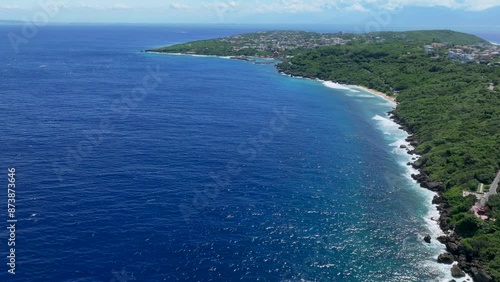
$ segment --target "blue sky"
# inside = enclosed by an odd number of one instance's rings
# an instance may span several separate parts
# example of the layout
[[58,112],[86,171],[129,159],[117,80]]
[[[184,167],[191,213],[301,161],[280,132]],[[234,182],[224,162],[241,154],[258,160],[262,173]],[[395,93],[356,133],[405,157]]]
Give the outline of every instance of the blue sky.
[[[203,0],[49,0],[0,0],[0,20],[31,20],[44,11],[44,5],[59,3],[59,8],[51,11],[50,22],[93,22],[106,23],[110,22],[133,23],[282,23],[302,23],[321,24],[326,23],[349,24],[357,24],[383,14],[390,15],[391,21],[404,23],[404,17],[411,22],[434,25],[452,25],[460,23],[464,24],[491,25],[498,26],[499,22],[492,16],[484,18],[483,14],[497,14],[500,9],[500,0]],[[449,18],[445,19],[440,15],[444,13]],[[456,23],[450,18],[457,18]]]

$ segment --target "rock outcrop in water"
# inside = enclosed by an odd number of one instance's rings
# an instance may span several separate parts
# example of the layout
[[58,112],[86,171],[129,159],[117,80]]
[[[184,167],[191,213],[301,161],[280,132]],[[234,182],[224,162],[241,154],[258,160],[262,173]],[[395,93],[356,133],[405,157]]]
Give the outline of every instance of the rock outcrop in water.
[[440,263],[448,264],[452,264],[454,262],[454,258],[452,254],[448,253],[443,253],[438,256],[437,261]]
[[451,273],[454,278],[460,278],[465,277],[465,273],[456,265],[454,265],[451,269]]

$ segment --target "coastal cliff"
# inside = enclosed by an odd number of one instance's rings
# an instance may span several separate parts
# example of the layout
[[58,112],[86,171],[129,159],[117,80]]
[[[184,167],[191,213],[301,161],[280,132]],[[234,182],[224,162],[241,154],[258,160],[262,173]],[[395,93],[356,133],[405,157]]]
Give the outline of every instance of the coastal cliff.
[[[496,281],[492,277],[487,265],[475,254],[473,250],[467,247],[461,242],[461,238],[455,233],[450,214],[452,207],[448,202],[444,195],[445,190],[443,183],[433,180],[428,174],[424,167],[415,163],[411,163],[412,166],[420,172],[411,176],[418,182],[421,187],[425,188],[437,193],[432,202],[437,208],[440,214],[438,221],[440,227],[446,235],[441,236],[436,239],[445,246],[452,260],[457,261],[460,269],[471,275],[475,282],[489,282]],[[401,125],[401,129],[405,130],[410,136],[406,141],[410,142],[414,145],[418,145],[418,141],[413,134],[399,117],[393,114],[395,112],[389,112],[390,116],[392,120]]]

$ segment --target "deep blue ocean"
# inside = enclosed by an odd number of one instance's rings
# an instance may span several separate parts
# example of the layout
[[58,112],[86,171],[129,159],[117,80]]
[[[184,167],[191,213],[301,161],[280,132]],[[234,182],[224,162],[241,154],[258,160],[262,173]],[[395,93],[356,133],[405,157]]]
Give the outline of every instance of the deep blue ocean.
[[[254,31],[259,28],[231,26],[122,26],[45,26],[16,53],[4,37],[0,46],[0,119],[0,173],[0,215],[0,281],[297,281],[448,281],[449,266],[439,266],[433,261],[444,248],[434,242],[429,245],[422,242],[423,236],[440,234],[431,219],[436,210],[430,204],[433,194],[419,187],[409,178],[410,170],[405,164],[412,158],[399,148],[406,136],[385,115],[393,106],[387,101],[355,88],[335,89],[326,87],[320,82],[279,75],[273,65],[261,65],[221,58],[149,54],[141,51],[152,47]],[[7,168],[16,168],[16,275],[8,274]],[[21,33],[21,26],[0,26],[0,34]]]

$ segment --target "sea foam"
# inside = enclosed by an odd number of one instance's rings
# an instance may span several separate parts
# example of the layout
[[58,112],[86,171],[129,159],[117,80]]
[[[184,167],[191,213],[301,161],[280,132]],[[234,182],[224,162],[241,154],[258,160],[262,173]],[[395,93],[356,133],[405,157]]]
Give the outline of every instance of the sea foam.
[[[415,149],[405,140],[409,135],[404,131],[400,129],[398,124],[389,118],[377,115],[371,118],[377,122],[377,126],[391,142],[389,145],[392,149],[392,153],[396,155],[399,164],[405,167],[406,172],[405,175],[408,181],[409,186],[423,196],[430,205],[427,213],[423,218],[427,225],[428,233],[433,239],[428,246],[432,251],[432,257],[422,263],[424,266],[432,271],[435,271],[438,275],[437,280],[445,282],[455,279],[455,281],[462,282],[468,279],[472,280],[470,276],[466,275],[466,277],[458,279],[451,276],[451,265],[441,264],[437,263],[436,259],[439,254],[446,252],[445,246],[435,239],[444,234],[439,225],[438,221],[440,214],[436,205],[430,204],[433,198],[436,193],[426,189],[422,189],[416,181],[410,176],[420,172],[407,164],[409,162],[414,162],[413,158],[419,158],[419,156],[407,154],[407,150]],[[428,234],[419,234],[420,241],[424,244],[423,237]],[[401,144],[407,147],[408,148],[401,148]]]
[[350,87],[346,85],[341,84],[330,81],[320,81],[324,84],[323,85],[329,88],[341,90],[346,90],[352,92],[360,92],[357,90],[353,89]]

